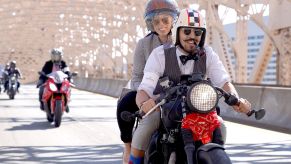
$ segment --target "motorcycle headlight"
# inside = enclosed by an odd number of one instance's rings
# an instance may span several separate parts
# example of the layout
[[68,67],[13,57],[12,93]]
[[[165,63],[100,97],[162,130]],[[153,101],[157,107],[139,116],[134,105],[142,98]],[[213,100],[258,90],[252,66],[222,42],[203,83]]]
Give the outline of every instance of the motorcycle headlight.
[[215,88],[210,85],[206,83],[200,82],[202,83],[197,83],[191,86],[187,94],[187,104],[191,111],[202,113],[207,113],[213,110],[216,106],[218,102],[218,95]]
[[49,87],[51,91],[57,91],[57,88],[55,84],[51,83],[49,83]]

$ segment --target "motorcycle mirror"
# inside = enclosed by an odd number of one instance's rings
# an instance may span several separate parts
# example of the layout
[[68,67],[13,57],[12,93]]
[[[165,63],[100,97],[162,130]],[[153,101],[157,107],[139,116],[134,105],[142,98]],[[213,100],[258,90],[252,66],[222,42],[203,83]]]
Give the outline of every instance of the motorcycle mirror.
[[253,110],[252,110],[249,112],[247,114],[248,117],[252,116],[254,113],[255,115],[256,120],[258,120],[262,119],[265,115],[265,109],[261,108],[263,109],[257,110],[259,111]]
[[73,72],[71,76],[73,77],[78,75],[78,72]]
[[262,119],[265,115],[266,111],[265,113],[265,108],[264,110],[263,108],[255,112],[255,116],[256,120],[258,120]]

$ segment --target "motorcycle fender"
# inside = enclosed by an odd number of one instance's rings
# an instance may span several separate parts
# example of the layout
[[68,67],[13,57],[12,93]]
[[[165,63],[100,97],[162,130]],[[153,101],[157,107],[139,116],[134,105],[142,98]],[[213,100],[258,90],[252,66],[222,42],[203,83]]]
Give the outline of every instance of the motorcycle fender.
[[62,109],[64,112],[65,108],[65,97],[62,93],[61,95],[57,94],[58,95],[54,95],[52,96],[53,100],[53,104],[52,102],[53,106],[54,104],[53,109],[53,113],[55,110],[54,108],[55,104],[56,100],[61,100],[62,102]]
[[225,148],[221,145],[214,143],[207,143],[207,144],[200,146],[197,151],[200,152],[198,151],[203,151],[207,152],[212,150],[213,149],[220,149],[225,150]]
[[53,96],[55,100],[62,100],[63,98],[62,97],[64,96],[60,95],[55,95]]
[[50,104],[51,114],[53,114],[55,110],[54,108],[55,106],[55,100],[54,95],[52,95],[51,99],[50,102],[51,100]]
[[58,95],[52,94],[51,99],[51,104],[50,102],[51,106],[50,108],[51,110],[52,115],[55,111],[55,104],[56,100],[61,100],[62,98],[62,97]]

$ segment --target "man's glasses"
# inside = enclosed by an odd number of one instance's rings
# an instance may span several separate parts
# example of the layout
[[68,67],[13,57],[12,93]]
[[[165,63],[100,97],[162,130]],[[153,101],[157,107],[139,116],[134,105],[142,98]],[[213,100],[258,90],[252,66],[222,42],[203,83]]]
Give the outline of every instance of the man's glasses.
[[154,19],[153,20],[152,22],[154,26],[158,26],[161,22],[165,25],[166,25],[170,24],[170,20],[169,16],[165,16],[163,17],[162,17]]
[[185,35],[190,35],[193,30],[195,35],[196,36],[201,36],[203,34],[203,30],[199,29],[189,28],[184,28],[182,29]]

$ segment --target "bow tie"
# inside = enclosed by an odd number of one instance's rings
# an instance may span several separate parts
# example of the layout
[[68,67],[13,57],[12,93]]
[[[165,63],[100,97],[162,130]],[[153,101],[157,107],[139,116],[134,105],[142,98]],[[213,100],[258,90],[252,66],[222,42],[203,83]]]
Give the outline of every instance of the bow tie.
[[180,56],[179,57],[181,62],[184,66],[186,64],[188,60],[194,60],[194,61],[198,60],[198,59],[197,55],[182,55]]

